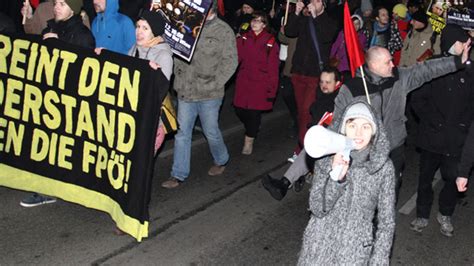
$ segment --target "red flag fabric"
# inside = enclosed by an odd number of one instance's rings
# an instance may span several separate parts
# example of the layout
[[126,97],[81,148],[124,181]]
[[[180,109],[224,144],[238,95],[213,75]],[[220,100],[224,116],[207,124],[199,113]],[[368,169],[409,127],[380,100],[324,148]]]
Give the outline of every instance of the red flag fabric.
[[38,0],[30,0],[30,3],[34,10],[35,9],[38,7],[40,1]]
[[225,13],[224,0],[219,0],[217,1],[218,7],[218,12],[221,16],[225,16]]
[[352,76],[354,78],[356,69],[364,64],[364,53],[360,46],[358,39],[358,35],[354,27],[351,17],[347,1],[345,1],[344,8],[344,34],[347,52],[348,57]]

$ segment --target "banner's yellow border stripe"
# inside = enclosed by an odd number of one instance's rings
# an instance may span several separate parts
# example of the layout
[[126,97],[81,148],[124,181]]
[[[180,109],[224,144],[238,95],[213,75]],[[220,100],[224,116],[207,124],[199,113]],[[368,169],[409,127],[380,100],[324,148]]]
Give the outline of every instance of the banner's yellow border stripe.
[[86,207],[96,209],[108,213],[120,229],[134,237],[140,242],[143,238],[148,236],[148,221],[141,223],[136,219],[125,214],[118,203],[113,200],[107,195],[72,184],[63,182],[29,172],[4,164],[0,163],[0,185],[21,190],[31,191],[60,198],[66,201],[77,203]]

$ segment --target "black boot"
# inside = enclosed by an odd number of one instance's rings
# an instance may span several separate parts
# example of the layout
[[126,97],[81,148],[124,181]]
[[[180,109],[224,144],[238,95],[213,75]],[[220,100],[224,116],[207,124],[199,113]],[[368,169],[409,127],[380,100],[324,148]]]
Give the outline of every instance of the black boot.
[[280,179],[273,179],[271,176],[267,175],[262,178],[262,183],[264,187],[271,195],[274,199],[279,200],[283,199],[285,196],[291,183],[286,177],[284,177]]
[[305,176],[305,175],[301,176],[294,184],[294,188],[295,192],[300,192],[303,188],[305,182],[306,181]]

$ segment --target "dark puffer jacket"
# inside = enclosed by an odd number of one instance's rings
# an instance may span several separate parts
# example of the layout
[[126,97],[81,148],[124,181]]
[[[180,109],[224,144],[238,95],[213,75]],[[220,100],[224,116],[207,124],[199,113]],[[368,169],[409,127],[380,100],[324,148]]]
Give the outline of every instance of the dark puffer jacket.
[[[328,174],[331,170],[333,156],[329,156],[317,161],[315,165],[313,181],[310,195],[309,204],[312,215],[304,233],[303,243],[299,258],[298,265],[365,265],[369,264],[382,265],[389,265],[389,258],[395,226],[395,178],[394,169],[391,161],[388,157],[389,151],[389,142],[380,118],[375,113],[371,107],[367,105],[376,119],[377,130],[367,151],[351,151],[352,161],[343,183],[333,181]],[[330,127],[335,131],[340,132],[342,119],[348,109],[344,109],[344,114],[335,118],[335,123]],[[374,227],[373,220],[377,208],[377,227]]]

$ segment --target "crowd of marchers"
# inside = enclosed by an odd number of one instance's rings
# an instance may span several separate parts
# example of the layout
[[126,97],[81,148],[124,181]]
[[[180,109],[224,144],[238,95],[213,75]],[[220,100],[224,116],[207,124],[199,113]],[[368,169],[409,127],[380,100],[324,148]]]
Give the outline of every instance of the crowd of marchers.
[[[21,32],[40,35],[45,39],[52,38],[94,50],[99,56],[104,49],[149,61],[150,67],[163,72],[168,80],[173,80],[170,92],[174,99],[179,127],[174,135],[174,156],[169,178],[161,183],[162,188],[177,189],[190,177],[193,129],[199,126],[207,140],[213,160],[208,171],[209,176],[223,175],[230,156],[219,126],[219,113],[229,79],[235,84],[233,103],[236,114],[244,127],[242,154],[251,157],[261,126],[262,113],[271,111],[277,95],[283,97],[291,117],[288,141],[294,141],[295,147],[289,160],[292,164],[281,178],[263,177],[262,184],[274,199],[282,200],[292,186],[299,188],[304,177],[311,177],[309,204],[310,218],[304,234],[298,265],[331,264],[388,264],[395,230],[395,207],[402,182],[405,159],[405,140],[409,134],[414,134],[420,157],[415,220],[409,225],[412,230],[421,232],[429,225],[434,196],[432,186],[434,175],[439,169],[444,183],[439,195],[436,219],[442,235],[449,237],[454,235],[453,216],[458,194],[466,191],[474,158],[474,92],[471,88],[474,76],[470,58],[471,37],[474,31],[449,23],[440,31],[432,25],[428,15],[445,18],[452,1],[401,1],[377,1],[365,0],[347,1],[356,35],[355,40],[365,53],[365,63],[357,69],[350,65],[343,25],[344,1],[325,0],[274,0],[214,1],[205,18],[191,62],[175,57],[164,36],[166,21],[156,12],[150,11],[150,3],[143,1],[93,0],[78,0],[30,1],[26,0],[20,7],[6,0],[0,14],[0,31]],[[304,146],[307,129],[318,125],[352,140],[353,145],[348,157],[341,152],[320,158],[311,158]],[[32,194],[20,202],[23,207],[32,207],[57,201],[46,195]],[[167,132],[161,119],[156,134],[155,155],[159,150]],[[415,122],[417,130],[406,130],[407,116]]]

